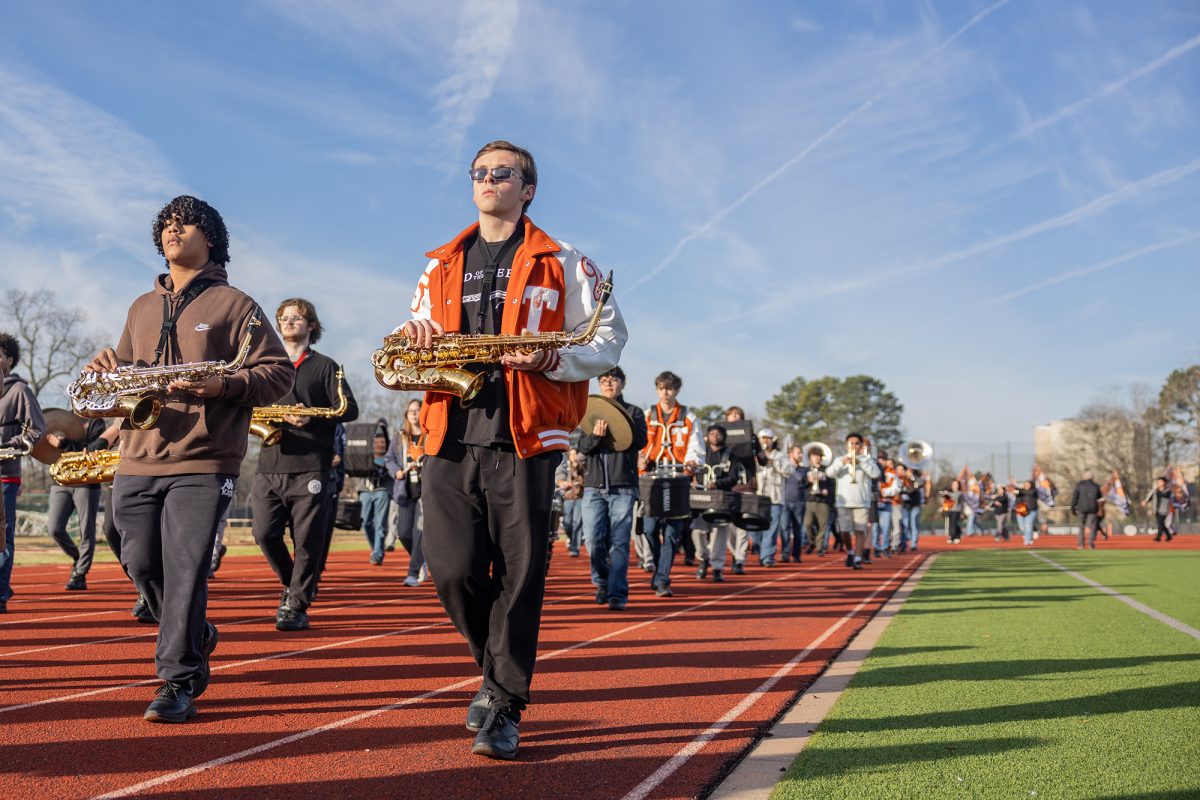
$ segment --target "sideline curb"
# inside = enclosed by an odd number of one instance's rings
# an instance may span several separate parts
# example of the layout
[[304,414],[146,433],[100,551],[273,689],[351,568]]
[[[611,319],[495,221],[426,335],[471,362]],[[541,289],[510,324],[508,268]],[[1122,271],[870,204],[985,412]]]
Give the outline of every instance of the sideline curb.
[[911,593],[940,554],[934,553],[925,559],[859,632],[839,655],[808,689],[804,691],[727,777],[707,796],[708,800],[767,800],[795,759],[809,742],[821,722],[829,712]]

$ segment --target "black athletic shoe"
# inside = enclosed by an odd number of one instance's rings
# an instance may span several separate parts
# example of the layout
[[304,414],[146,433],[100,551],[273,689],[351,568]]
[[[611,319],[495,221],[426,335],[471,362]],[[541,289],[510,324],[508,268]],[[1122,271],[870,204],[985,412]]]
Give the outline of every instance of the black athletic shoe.
[[490,710],[486,719],[476,736],[472,748],[472,753],[500,760],[512,760],[516,758],[519,744],[519,733],[518,724],[506,710]]
[[7,600],[0,600],[0,613],[7,613]]
[[673,592],[669,586],[655,586],[655,593],[657,597],[669,597],[673,596]]
[[714,570],[712,575],[712,579],[714,583],[720,583],[725,581],[722,570]]
[[760,565],[766,568],[772,568],[776,566],[776,562],[770,559],[769,560],[763,561]]
[[71,590],[75,591],[88,589],[85,576],[81,574],[75,574],[73,573],[65,586],[65,590]]
[[743,562],[739,561],[735,561],[732,568],[732,572],[739,575],[744,574],[745,571]]
[[206,622],[201,648],[202,660],[196,676],[192,680],[192,698],[197,698],[203,694],[210,682],[210,656],[216,648],[218,640],[218,632],[216,627],[210,623]]
[[139,623],[150,624],[157,624],[157,620],[153,615],[144,596],[140,595],[131,612]]
[[606,604],[608,600],[607,595],[607,587],[598,587],[596,591],[595,598],[596,604],[601,605]]
[[227,547],[222,543],[215,552],[210,566],[210,578],[215,576],[215,574],[220,568],[223,558],[227,551]]
[[149,705],[144,713],[144,719],[151,722],[172,723],[182,723],[197,716],[190,685],[170,681],[166,681],[158,690],[155,700]]
[[858,570],[863,569],[863,560],[855,559],[853,563],[853,569]]
[[861,562],[867,564],[871,563],[871,557],[870,553],[865,553],[861,560],[863,561]]
[[684,566],[695,566],[696,563],[693,557],[686,557],[685,555],[684,562]]
[[853,553],[848,553],[846,557],[845,564],[846,567],[852,567],[854,562],[854,557]]
[[465,725],[468,731],[477,732],[483,728],[491,709],[491,697],[482,686],[469,705]]
[[709,562],[706,558],[699,561],[699,566],[696,575],[697,579],[701,580],[706,579],[709,567]]
[[383,556],[371,556],[370,561],[371,565],[376,566],[381,566],[383,562]]
[[277,614],[276,629],[280,631],[295,631],[304,630],[310,628],[308,616],[305,611],[291,608],[292,607],[285,607],[280,609]]
[[608,600],[608,609],[611,611],[624,611],[626,608],[626,600],[614,597]]

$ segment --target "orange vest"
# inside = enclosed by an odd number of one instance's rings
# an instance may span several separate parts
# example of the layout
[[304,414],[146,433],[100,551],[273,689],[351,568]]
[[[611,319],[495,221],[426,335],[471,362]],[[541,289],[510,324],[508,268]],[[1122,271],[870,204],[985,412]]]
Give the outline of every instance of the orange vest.
[[[526,458],[548,451],[569,449],[569,433],[578,425],[586,409],[588,381],[566,383],[552,380],[539,373],[503,368],[509,410],[510,431],[519,457]],[[566,289],[562,262],[554,255],[561,249],[555,241],[531,222],[526,215],[519,222],[524,225],[524,240],[514,254],[501,321],[501,335],[516,335],[527,327],[536,332],[563,331],[565,322],[564,302],[553,308],[543,304],[539,309],[540,317],[536,325],[529,326],[530,299],[538,294],[526,290],[540,287],[556,291],[560,297],[565,295]],[[447,332],[461,332],[464,242],[476,233],[479,226],[476,222],[464,230],[450,242],[425,254],[433,260],[422,277],[413,303],[414,312],[421,305],[426,292],[431,317]],[[431,455],[439,452],[447,430],[452,395],[440,392],[427,392],[420,414],[420,422],[427,435],[425,451]]]
[[677,405],[667,417],[663,417],[661,407],[657,404],[646,411],[648,441],[644,452],[648,461],[663,461],[683,464],[687,459],[689,441],[693,433],[693,418],[682,405]]

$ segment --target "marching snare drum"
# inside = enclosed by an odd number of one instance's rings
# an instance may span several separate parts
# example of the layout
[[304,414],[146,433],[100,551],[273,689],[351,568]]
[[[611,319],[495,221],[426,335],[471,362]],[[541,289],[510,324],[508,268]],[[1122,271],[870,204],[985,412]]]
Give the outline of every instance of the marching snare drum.
[[740,509],[734,516],[734,525],[747,531],[762,531],[770,528],[771,518],[771,505],[770,498],[762,495],[747,493],[740,493]]
[[691,489],[690,498],[691,510],[698,513],[707,522],[716,524],[727,523],[734,519],[741,507],[740,494],[732,491]]
[[687,518],[691,516],[690,497],[691,479],[684,472],[683,465],[675,464],[660,464],[653,474],[639,477],[639,495],[643,505],[643,516],[653,518]]

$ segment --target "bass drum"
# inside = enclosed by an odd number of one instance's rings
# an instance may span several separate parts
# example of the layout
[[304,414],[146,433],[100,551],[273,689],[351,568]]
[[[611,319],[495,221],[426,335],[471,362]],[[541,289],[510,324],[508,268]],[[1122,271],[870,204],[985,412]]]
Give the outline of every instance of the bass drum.
[[691,516],[690,495],[690,478],[682,476],[640,476],[639,481],[639,492],[643,505],[643,516],[653,518],[687,518]]
[[733,525],[747,531],[762,531],[770,528],[771,518],[771,503],[768,497],[762,495],[743,493],[740,496],[740,511],[735,515]]
[[714,490],[701,490],[693,489],[690,494],[690,503],[693,512],[699,512],[700,517],[707,522],[715,524],[729,523],[741,509],[740,494],[732,491]]

